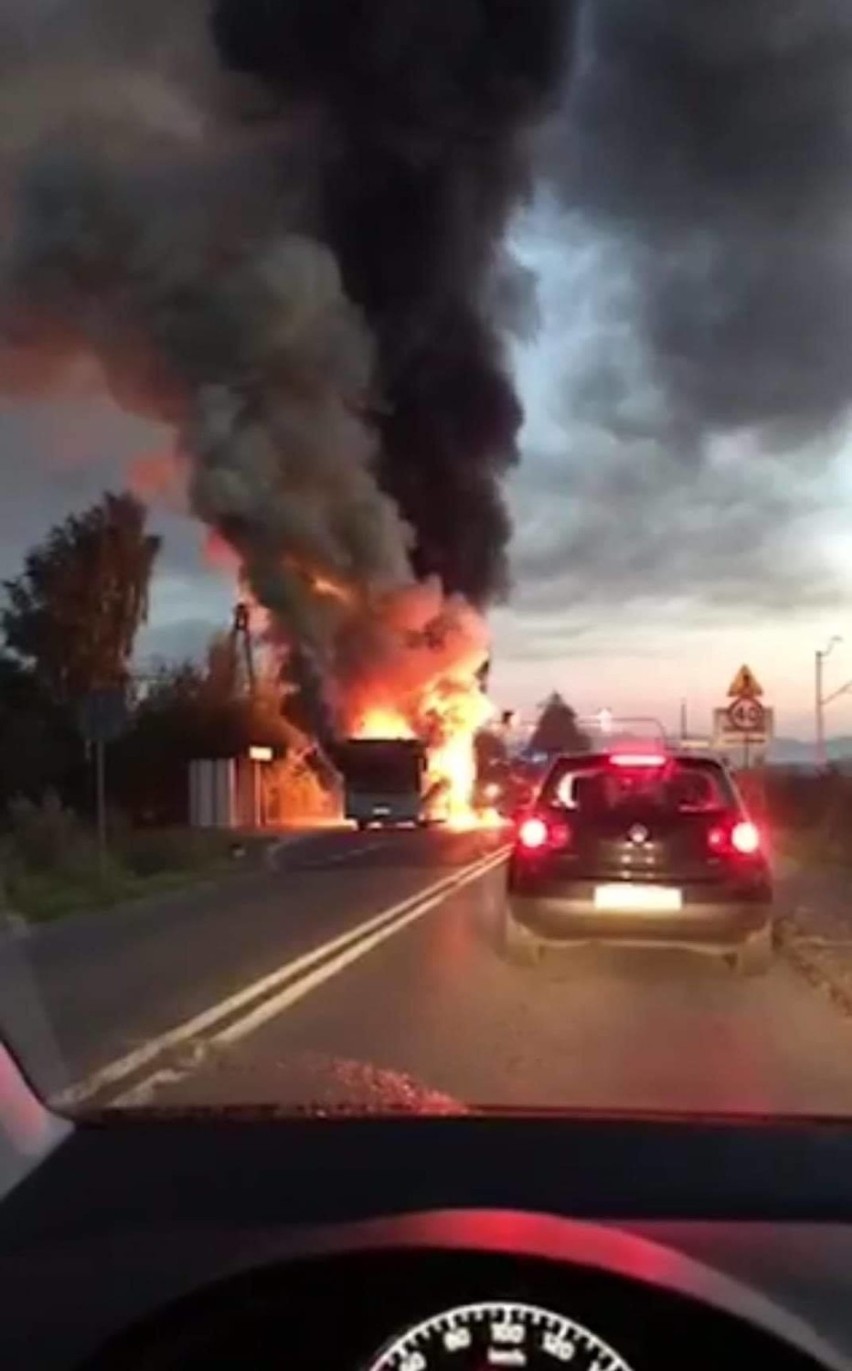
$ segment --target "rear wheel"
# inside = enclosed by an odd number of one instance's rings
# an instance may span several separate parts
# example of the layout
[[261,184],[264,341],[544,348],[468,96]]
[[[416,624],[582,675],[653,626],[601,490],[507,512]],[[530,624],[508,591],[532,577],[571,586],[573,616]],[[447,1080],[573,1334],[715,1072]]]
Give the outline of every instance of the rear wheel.
[[542,946],[538,939],[525,928],[514,920],[507,906],[504,911],[503,920],[503,950],[508,961],[515,965],[532,966],[537,964],[541,958]]
[[359,832],[364,832],[368,830],[369,825],[367,821],[363,820],[357,820],[357,828]]
[[767,974],[773,959],[772,925],[768,924],[763,928],[751,935],[731,957],[731,962],[735,971],[738,975],[750,977]]

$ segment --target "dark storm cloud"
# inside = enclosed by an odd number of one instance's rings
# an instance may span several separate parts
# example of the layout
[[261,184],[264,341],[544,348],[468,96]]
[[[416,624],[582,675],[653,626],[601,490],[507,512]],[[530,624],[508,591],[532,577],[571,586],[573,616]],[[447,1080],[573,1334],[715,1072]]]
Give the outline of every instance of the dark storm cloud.
[[527,610],[559,610],[578,621],[607,608],[698,601],[735,616],[781,613],[834,603],[843,590],[831,559],[823,498],[807,480],[796,480],[783,464],[758,451],[743,437],[727,444],[717,440],[698,466],[684,466],[673,453],[647,444],[604,446],[586,431],[583,452],[596,458],[587,464],[564,462],[560,470],[541,460],[536,478],[527,473],[527,485],[518,495],[516,544],[517,608]]
[[527,460],[516,482],[515,568],[519,607],[646,604],[671,598],[700,600],[730,615],[827,604],[848,594],[836,563],[840,539],[832,503],[849,504],[838,476],[852,399],[852,6],[819,0],[590,0],[582,7],[574,69],[564,108],[542,139],[541,167],[549,192],[541,195],[539,219],[527,225],[532,263],[541,261],[546,326],[533,363],[523,365],[540,403],[530,417]]
[[632,243],[641,291],[641,324],[673,412],[700,431],[743,424],[768,425],[774,443],[792,444],[835,420],[852,399],[852,12],[845,0],[599,0],[583,8],[582,47],[565,120],[551,129],[547,164],[567,204],[577,206]]
[[214,635],[228,629],[229,625],[226,617],[218,615],[212,605],[208,617],[194,616],[145,626],[140,633],[136,651],[137,666],[142,669],[160,664],[187,661],[203,661],[208,647]]

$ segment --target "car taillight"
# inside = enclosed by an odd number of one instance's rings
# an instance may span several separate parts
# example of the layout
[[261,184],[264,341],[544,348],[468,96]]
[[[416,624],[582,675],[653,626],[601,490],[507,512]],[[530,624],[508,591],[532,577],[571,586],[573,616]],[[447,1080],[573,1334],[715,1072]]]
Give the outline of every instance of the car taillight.
[[542,819],[535,817],[524,819],[518,830],[518,845],[528,851],[539,850],[547,846],[549,838],[549,831],[546,823]]
[[757,854],[761,848],[761,835],[756,825],[749,821],[737,821],[731,826],[715,826],[708,831],[707,842],[711,851],[718,854],[734,853],[738,855],[748,856]]
[[539,852],[562,849],[570,846],[571,830],[567,823],[556,820],[549,820],[536,815],[525,818],[520,824],[517,833],[517,846],[525,852]]
[[708,846],[712,852],[722,853],[727,847],[729,835],[727,830],[719,826],[711,828],[708,832],[707,837]]
[[739,853],[743,855],[754,855],[760,848],[760,835],[756,826],[748,821],[741,821],[736,824],[731,832],[731,845]]

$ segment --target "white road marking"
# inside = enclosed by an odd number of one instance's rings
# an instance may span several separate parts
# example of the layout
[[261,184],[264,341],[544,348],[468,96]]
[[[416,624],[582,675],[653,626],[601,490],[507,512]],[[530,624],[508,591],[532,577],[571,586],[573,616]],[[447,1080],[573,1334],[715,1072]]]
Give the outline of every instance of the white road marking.
[[[449,890],[444,890],[432,895],[388,924],[360,939],[337,955],[288,985],[277,995],[265,1000],[206,1041],[205,1048],[210,1051],[233,1045],[257,1030],[270,1020],[282,1014],[313,991],[338,975],[353,963],[364,957],[382,943],[425,915],[462,887],[477,880],[504,860],[505,852],[492,855],[473,869],[468,868]],[[146,1104],[159,1087],[178,1082],[193,1071],[198,1063],[192,1063],[182,1068],[171,1066],[155,1071],[136,1085],[110,1100],[112,1107],[131,1107]]]
[[77,1106],[106,1088],[119,1084],[162,1054],[216,1027],[218,1023],[264,996],[274,994],[282,985],[308,973],[319,963],[371,937],[376,932],[390,926],[394,932],[398,921],[430,901],[430,908],[456,889],[481,875],[504,859],[505,849],[481,859],[367,919],[357,926],[300,956],[155,1038],[150,1039],[134,1050],[112,1061],[66,1089],[52,1099],[51,1103],[61,1109]]

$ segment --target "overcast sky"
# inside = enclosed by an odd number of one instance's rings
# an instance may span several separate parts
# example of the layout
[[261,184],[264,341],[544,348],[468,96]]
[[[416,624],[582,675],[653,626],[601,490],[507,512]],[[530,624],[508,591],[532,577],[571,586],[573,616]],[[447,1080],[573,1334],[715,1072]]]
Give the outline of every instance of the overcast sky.
[[[619,442],[583,418],[582,385],[597,383],[608,364],[611,382],[634,407],[651,404],[635,333],[623,344],[624,304],[614,309],[612,296],[629,289],[629,271],[602,272],[601,257],[613,248],[578,222],[558,220],[543,205],[517,224],[514,248],[538,276],[539,324],[535,337],[516,344],[513,352],[527,413],[523,463],[511,480],[510,493],[516,528],[513,550],[515,588],[510,605],[494,613],[494,692],[502,704],[531,709],[551,688],[558,688],[584,713],[606,704],[619,712],[675,718],[682,696],[689,701],[692,727],[703,730],[741,660],[750,662],[777,708],[782,732],[808,735],[812,717],[813,652],[830,635],[847,627],[849,599],[841,590],[845,572],[852,571],[844,534],[850,494],[841,450],[808,467],[810,478],[794,502],[778,500],[778,519],[767,534],[766,511],[793,479],[788,466],[736,461],[749,436],[729,439],[700,471],[673,465],[670,496],[660,503],[660,481],[646,482],[647,465],[667,461],[665,452],[635,449],[635,440]],[[0,408],[3,492],[0,502],[0,571],[14,575],[25,550],[59,517],[127,481],[129,471],[171,449],[171,433],[127,416],[84,388],[59,402]],[[160,502],[152,515],[165,540],[141,654],[181,656],[200,649],[212,629],[226,625],[235,591],[228,575],[204,563],[203,529]],[[838,648],[830,665],[837,684],[852,674],[852,630],[847,648]],[[832,706],[832,730],[852,729],[852,702]],[[767,537],[775,550],[777,575],[766,574]]]

